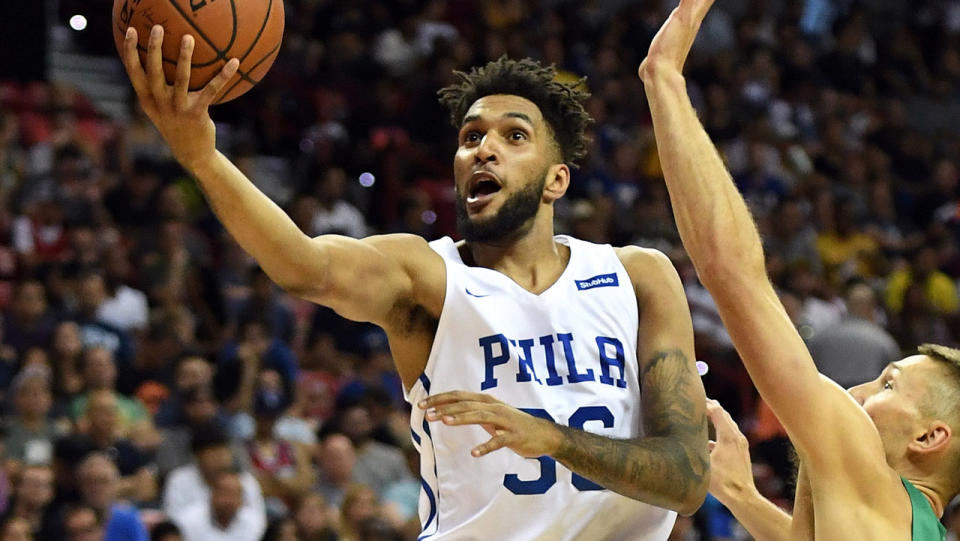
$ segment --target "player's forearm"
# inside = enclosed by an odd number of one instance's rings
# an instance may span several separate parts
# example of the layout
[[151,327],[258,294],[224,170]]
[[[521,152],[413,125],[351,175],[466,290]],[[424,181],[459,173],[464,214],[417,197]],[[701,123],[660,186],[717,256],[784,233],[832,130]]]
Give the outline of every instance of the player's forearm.
[[710,476],[698,459],[698,452],[692,442],[685,442],[673,437],[648,437],[625,440],[613,439],[572,428],[557,425],[562,434],[562,442],[552,457],[574,472],[610,490],[634,499],[689,515],[696,511],[704,500]]
[[724,506],[728,508],[737,520],[750,534],[756,541],[789,541],[793,539],[791,531],[792,527],[792,517],[788,513],[760,494],[755,487],[751,486],[735,497],[718,498]]
[[764,261],[759,234],[744,200],[732,180],[719,154],[703,128],[688,97],[684,77],[674,69],[663,68],[651,71],[644,79],[645,90],[651,112],[660,160],[679,232],[685,248],[704,282],[727,280],[734,277],[749,279],[765,277]]
[[284,211],[257,188],[238,168],[218,151],[205,159],[186,164],[196,178],[214,212],[230,234],[244,250],[254,257],[269,277],[283,287],[294,287],[301,281],[318,279],[310,274],[318,267],[315,254],[311,254],[312,245],[311,239],[303,233]]

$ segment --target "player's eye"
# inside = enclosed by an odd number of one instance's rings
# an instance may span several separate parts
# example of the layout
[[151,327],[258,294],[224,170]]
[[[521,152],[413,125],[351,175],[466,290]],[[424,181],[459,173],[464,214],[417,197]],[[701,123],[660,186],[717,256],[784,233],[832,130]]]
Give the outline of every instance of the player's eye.
[[476,131],[472,131],[467,133],[463,136],[462,140],[464,144],[470,144],[479,142],[481,139],[481,134]]
[[509,134],[509,139],[512,141],[523,141],[527,139],[527,137],[525,133],[521,131],[514,131]]
[[883,390],[890,390],[893,388],[892,385],[892,381],[890,380],[885,380],[882,385]]

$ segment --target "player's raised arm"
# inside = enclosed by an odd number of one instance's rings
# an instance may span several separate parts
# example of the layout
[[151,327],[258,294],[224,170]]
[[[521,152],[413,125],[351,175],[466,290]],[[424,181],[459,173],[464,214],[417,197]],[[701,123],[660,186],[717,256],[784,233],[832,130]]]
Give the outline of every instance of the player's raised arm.
[[428,259],[430,251],[423,240],[410,236],[384,237],[361,241],[344,237],[324,236],[312,239],[301,231],[285,212],[255,187],[240,170],[215,148],[215,126],[208,113],[208,108],[237,69],[238,63],[234,58],[203,90],[188,92],[194,40],[191,36],[183,37],[174,85],[167,84],[162,69],[161,47],[163,40],[163,27],[153,26],[148,45],[146,70],[141,64],[137,50],[138,38],[135,28],[128,29],[124,45],[124,62],[141,105],[170,147],[177,160],[194,175],[217,216],[241,247],[253,256],[272,280],[294,294],[331,307],[350,319],[376,322],[386,326],[398,299],[414,295],[410,269],[404,267],[401,256],[411,254],[411,260],[422,251]]
[[[865,480],[879,468],[886,468],[878,433],[864,412],[845,391],[820,376],[802,340],[789,319],[767,277],[761,241],[751,215],[717,151],[699,121],[689,99],[681,69],[712,0],[682,0],[652,41],[648,55],[639,69],[649,104],[662,165],[681,239],[703,283],[715,298],[722,318],[757,389],[786,428],[791,439],[811,467],[830,467],[845,475],[858,475]],[[859,468],[845,468],[852,454]],[[861,443],[871,440],[872,445],[849,445],[851,438]]]

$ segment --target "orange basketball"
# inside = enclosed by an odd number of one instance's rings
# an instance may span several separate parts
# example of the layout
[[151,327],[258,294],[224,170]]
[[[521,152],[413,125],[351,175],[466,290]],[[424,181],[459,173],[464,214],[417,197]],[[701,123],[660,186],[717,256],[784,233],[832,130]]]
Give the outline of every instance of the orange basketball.
[[216,75],[230,59],[236,57],[241,61],[238,72],[226,85],[215,103],[223,103],[244,94],[263,78],[275,60],[280,49],[284,27],[284,9],[282,0],[113,0],[113,23],[115,43],[121,52],[127,28],[131,26],[137,29],[141,61],[145,67],[147,45],[151,28],[156,24],[164,26],[163,65],[167,81],[173,84],[182,36],[189,33],[195,39],[190,85],[190,90],[199,90]]

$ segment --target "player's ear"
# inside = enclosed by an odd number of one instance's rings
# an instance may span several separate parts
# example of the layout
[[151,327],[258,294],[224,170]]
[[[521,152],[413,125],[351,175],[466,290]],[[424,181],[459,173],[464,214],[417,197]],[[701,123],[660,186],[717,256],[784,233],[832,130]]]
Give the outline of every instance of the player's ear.
[[545,181],[543,197],[552,202],[562,197],[568,189],[570,182],[570,169],[566,164],[560,163],[551,166],[548,170]]
[[908,446],[908,450],[913,453],[926,454],[945,450],[950,444],[952,437],[952,432],[948,424],[942,421],[936,420],[928,425],[922,433],[918,434],[915,438]]

